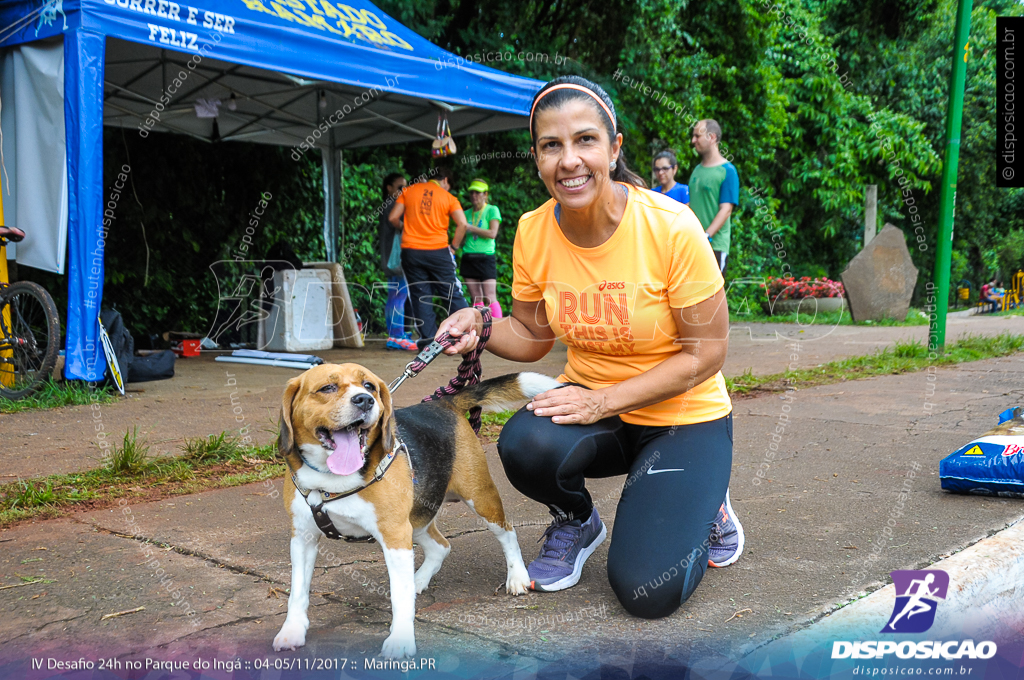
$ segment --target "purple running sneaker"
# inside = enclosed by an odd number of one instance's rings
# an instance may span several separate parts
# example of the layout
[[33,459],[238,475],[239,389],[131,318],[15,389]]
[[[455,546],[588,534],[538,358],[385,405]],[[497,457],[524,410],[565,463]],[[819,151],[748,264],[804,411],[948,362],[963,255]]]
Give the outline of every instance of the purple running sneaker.
[[720,509],[711,530],[709,552],[709,566],[719,568],[728,566],[736,562],[742,554],[744,543],[744,533],[737,516],[731,505],[728,488],[725,499]]
[[584,523],[578,519],[570,521],[555,519],[542,536],[544,543],[539,556],[527,568],[530,579],[530,588],[537,591],[550,592],[563,590],[573,586],[580,580],[582,568],[586,560],[606,538],[606,528],[594,507],[588,520]]

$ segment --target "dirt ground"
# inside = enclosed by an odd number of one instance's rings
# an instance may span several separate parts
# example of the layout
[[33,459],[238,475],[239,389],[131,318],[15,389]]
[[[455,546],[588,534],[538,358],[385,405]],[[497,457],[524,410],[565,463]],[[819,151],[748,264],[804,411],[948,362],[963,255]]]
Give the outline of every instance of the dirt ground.
[[[692,598],[670,617],[649,622],[628,616],[611,591],[605,572],[608,542],[590,558],[579,585],[565,592],[512,598],[494,590],[504,581],[504,564],[496,541],[463,504],[447,505],[439,524],[454,548],[429,590],[417,598],[417,652],[447,677],[678,677],[684,666],[719,666],[739,660],[776,638],[808,626],[839,604],[886,581],[892,569],[920,568],[1001,529],[1024,516],[1021,500],[949,495],[939,489],[938,460],[995,425],[997,413],[1024,402],[1024,354],[934,371],[868,379],[799,390],[784,400],[774,394],[736,402],[732,499],[748,535],[744,558],[727,569],[710,570]],[[272,670],[335,659],[357,664],[360,673],[330,677],[364,677],[365,663],[379,652],[390,621],[386,571],[379,546],[326,541],[314,578],[307,646],[297,653],[275,654],[269,645],[283,621],[289,577],[289,529],[278,493],[281,480],[17,526],[0,534],[0,586],[39,581],[0,592],[0,677],[53,677],[53,672],[31,671],[31,660],[116,657],[119,662],[235,660],[244,666],[234,677],[300,677]],[[101,409],[105,423],[115,433],[127,412],[154,437],[215,432],[234,427],[225,372],[235,376],[247,423],[270,422],[287,370],[218,365],[204,357],[183,363],[175,380],[149,384],[133,400]],[[21,435],[31,421],[39,437],[82,445],[90,414],[81,408],[4,417],[4,467],[20,465],[27,475],[73,468],[85,459],[15,439],[16,455],[8,450],[8,431]],[[799,367],[925,333],[926,328],[839,329],[831,338],[801,343]],[[527,561],[535,557],[548,514],[508,485],[492,444],[487,449],[489,464]],[[777,370],[793,350],[767,336],[800,329],[757,328],[746,341],[734,331],[729,372]],[[592,480],[588,486],[610,531],[623,478]],[[407,357],[367,350],[326,353],[331,360],[374,358],[374,369],[394,376]],[[400,393],[400,404],[415,401],[455,367],[435,364]],[[911,468],[917,470],[891,539],[881,535]],[[159,578],[168,579],[198,616],[188,618]],[[788,416],[776,457],[765,457],[783,412]],[[554,353],[532,368],[556,376],[562,359]],[[484,368],[491,376],[514,368],[492,361]],[[759,485],[755,473],[767,461],[769,473]],[[272,671],[257,673],[265,659]],[[84,423],[65,424],[72,415]]]

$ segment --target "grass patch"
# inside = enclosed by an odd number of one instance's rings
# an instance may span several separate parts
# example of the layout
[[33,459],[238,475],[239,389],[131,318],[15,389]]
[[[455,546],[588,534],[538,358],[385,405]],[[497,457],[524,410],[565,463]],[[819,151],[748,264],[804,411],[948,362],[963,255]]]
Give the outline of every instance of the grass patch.
[[186,439],[183,449],[185,453],[183,458],[194,463],[209,463],[217,461],[239,461],[246,454],[247,448],[243,446],[237,438],[223,432],[218,435],[209,435],[206,439],[200,438]]
[[[928,318],[921,310],[911,307],[904,320],[886,319],[878,321],[870,321],[854,322],[848,308],[840,311],[809,313],[796,312],[785,314],[766,315],[760,307],[750,306],[743,311],[735,311],[730,308],[730,322],[734,324],[751,323],[789,323],[807,326],[821,326],[828,327],[840,325],[871,326],[913,326],[928,325]],[[807,303],[808,307],[813,311],[813,304]]]
[[142,473],[148,467],[149,446],[147,441],[138,441],[137,427],[133,427],[131,432],[126,431],[123,440],[122,446],[118,447],[116,443],[112,448],[104,465],[116,474],[134,475]]
[[39,391],[28,397],[14,402],[0,396],[0,413],[13,413],[36,409],[49,409],[72,405],[87,405],[93,403],[109,403],[116,402],[117,398],[113,388],[108,386],[92,389],[85,383],[81,381],[67,381],[56,383],[51,380],[47,380]]
[[122,446],[115,447],[104,466],[77,473],[58,475],[0,485],[0,529],[24,520],[60,517],[74,510],[91,510],[114,506],[121,498],[136,503],[212,489],[236,486],[283,475],[287,467],[277,459],[276,445],[271,444],[259,447],[241,446],[235,437],[225,434],[187,441],[180,456],[157,458],[148,457],[148,446],[137,438],[135,429],[125,434]]
[[1024,316],[1024,307],[1018,307],[1020,308],[1011,309],[1004,311],[997,312],[993,314],[982,314],[982,316],[1012,317],[1015,316]]
[[483,413],[481,419],[483,425],[495,425],[502,426],[517,412],[514,410],[508,410],[495,413]]
[[33,483],[20,480],[13,484],[13,492],[11,496],[11,508],[27,509],[42,507],[53,504],[59,501],[62,495],[72,502],[80,502],[92,498],[92,492],[72,487],[62,494],[54,489],[52,481],[46,480],[40,483]]
[[482,414],[481,421],[480,436],[491,442],[496,442],[504,425],[516,412],[514,409],[495,413],[486,413]]
[[873,376],[897,374],[918,371],[930,366],[945,366],[1014,354],[1024,350],[1024,336],[1005,333],[996,336],[965,336],[946,347],[946,352],[930,360],[927,347],[919,341],[900,342],[869,355],[848,358],[827,363],[811,369],[800,369],[756,377],[749,368],[743,375],[734,378],[725,377],[729,394],[740,395],[763,391],[781,391],[792,388],[808,387]]

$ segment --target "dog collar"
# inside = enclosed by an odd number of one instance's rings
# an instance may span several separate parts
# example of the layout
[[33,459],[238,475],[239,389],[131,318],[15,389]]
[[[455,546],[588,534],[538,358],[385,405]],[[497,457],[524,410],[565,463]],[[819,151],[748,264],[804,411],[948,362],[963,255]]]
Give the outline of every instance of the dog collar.
[[318,527],[324,535],[331,539],[339,539],[343,538],[348,541],[358,540],[343,536],[335,527],[327,512],[323,507],[325,503],[336,501],[356,494],[382,479],[400,451],[404,451],[408,456],[408,449],[396,432],[395,443],[392,449],[375,468],[373,477],[370,481],[355,489],[339,493],[334,493],[323,490],[318,490],[321,498],[320,502],[314,505],[309,499],[309,495],[314,489],[304,491],[297,481],[297,472],[292,473],[292,480],[296,489],[303,497],[311,509],[315,521]]

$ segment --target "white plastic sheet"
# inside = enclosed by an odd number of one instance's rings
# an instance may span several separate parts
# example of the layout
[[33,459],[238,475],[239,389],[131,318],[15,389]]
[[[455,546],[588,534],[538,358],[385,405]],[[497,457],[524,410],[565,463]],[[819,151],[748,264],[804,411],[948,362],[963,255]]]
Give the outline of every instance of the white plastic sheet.
[[0,60],[0,97],[2,104],[0,118],[3,134],[3,159],[6,170],[0,179],[3,194],[5,223],[25,230],[26,238],[7,254],[20,264],[63,274],[67,241],[68,207],[67,160],[64,117],[64,55],[63,38],[59,37],[5,49]]

